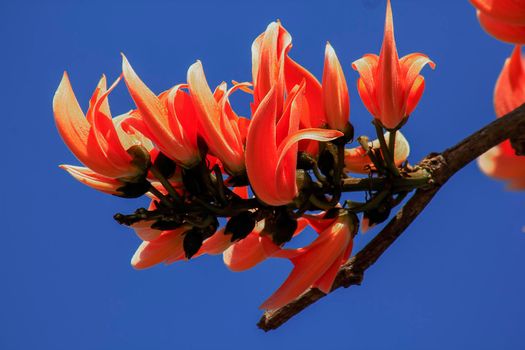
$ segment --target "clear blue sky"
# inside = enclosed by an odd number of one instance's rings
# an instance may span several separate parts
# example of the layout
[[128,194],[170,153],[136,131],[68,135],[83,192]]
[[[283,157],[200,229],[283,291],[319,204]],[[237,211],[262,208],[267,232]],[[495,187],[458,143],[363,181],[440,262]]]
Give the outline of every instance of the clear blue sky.
[[[356,74],[349,65],[364,53],[380,51],[385,0],[295,1],[233,2],[133,1],[1,2],[0,7],[0,50],[3,151],[0,193],[1,198],[2,238],[0,260],[0,349],[299,349],[524,349],[525,289],[525,194],[505,192],[502,184],[486,179],[472,163],[451,181],[397,243],[368,271],[362,286],[339,291],[310,308],[277,331],[266,334],[256,328],[260,303],[275,290],[291,269],[286,261],[270,261],[244,273],[229,273],[219,257],[203,257],[194,261],[135,272],[128,263],[140,241],[132,231],[113,222],[112,215],[144,205],[144,201],[113,198],[83,187],[56,166],[61,163],[78,164],[57,134],[52,115],[51,99],[65,69],[84,109],[101,73],[114,80],[120,72],[120,52],[124,52],[145,82],[157,93],[185,79],[187,66],[201,58],[210,82],[250,79],[250,43],[272,20],[280,19],[293,36],[292,56],[320,77],[325,43],[328,39],[338,53],[351,88],[351,119],[358,134],[372,133],[370,118],[359,99],[355,88]],[[486,36],[478,26],[473,9],[466,0],[393,0],[396,34],[400,55],[416,51],[426,53],[438,64],[435,72],[426,68],[427,91],[404,131],[411,143],[413,163],[430,152],[444,149],[493,119],[492,94],[494,82],[511,47]],[[134,107],[122,84],[110,98],[115,115]],[[357,237],[357,249],[363,246],[378,230]]]

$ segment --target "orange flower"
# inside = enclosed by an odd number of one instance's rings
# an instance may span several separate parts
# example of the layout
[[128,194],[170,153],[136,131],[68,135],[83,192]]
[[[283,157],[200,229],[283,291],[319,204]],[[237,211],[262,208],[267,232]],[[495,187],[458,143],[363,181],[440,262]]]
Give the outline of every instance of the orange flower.
[[151,139],[161,152],[178,163],[188,168],[197,164],[200,160],[200,155],[197,145],[197,137],[196,116],[190,96],[182,90],[185,85],[177,85],[170,90],[157,97],[139,78],[124,55],[122,55],[123,60],[122,65],[123,75],[131,96],[137,105],[140,116],[128,121],[133,126]]
[[86,116],[82,111],[72,89],[67,73],[64,73],[62,80],[54,96],[53,107],[56,125],[61,136],[74,155],[88,168],[64,165],[60,166],[70,173],[73,177],[89,186],[107,193],[122,195],[125,194],[120,190],[125,184],[137,182],[144,177],[149,162],[148,155],[136,153],[137,149],[132,149],[133,146],[138,145],[151,149],[151,143],[140,135],[128,135],[122,130],[121,123],[130,116],[126,114],[112,119],[107,100],[107,96],[120,80],[120,77],[107,91],[105,75],[101,78],[91,98],[89,107]]
[[394,38],[393,21],[390,0],[388,0],[387,5],[384,36],[380,55],[368,54],[353,63],[353,68],[359,72],[360,76],[358,80],[358,91],[361,98],[368,111],[386,128],[390,130],[397,128],[412,113],[420,99],[424,90],[424,77],[418,74],[427,63],[434,69],[435,65],[427,56],[420,53],[413,53],[399,59]]
[[469,0],[476,7],[478,19],[481,25],[486,32],[498,39],[506,42],[518,44],[525,44],[525,1],[521,0]]
[[[522,57],[520,47],[516,46],[510,58],[506,60],[504,66],[496,83],[494,94],[494,105],[497,117],[501,117],[525,103],[525,58]],[[509,140],[506,141],[490,150],[478,158],[478,164],[483,172],[488,176],[508,181],[508,189],[525,189],[525,157],[516,155]]]
[[330,290],[339,269],[348,259],[351,253],[353,244],[353,236],[357,230],[357,219],[354,215],[340,214],[336,218],[326,219],[321,219],[314,217],[310,217],[309,221],[319,234],[318,238],[307,247],[295,249],[284,249],[273,255],[277,257],[289,258],[294,265],[292,272],[278,290],[260,306],[264,309],[275,309],[285,305],[299,296],[310,287],[316,287],[327,294]]
[[304,139],[323,141],[328,141],[344,135],[340,132],[335,130],[317,129],[312,128],[299,130],[300,116],[308,113],[307,102],[305,96],[305,83],[293,89],[288,97],[282,116],[278,116],[277,112],[279,84],[274,85],[258,107],[249,126],[246,147],[246,169],[252,188],[260,200],[270,205],[279,206],[292,202],[298,192],[296,181],[297,150],[297,142]]
[[[301,117],[301,124],[304,128],[313,127],[320,127],[326,125],[322,101],[322,87],[318,80],[306,69],[290,58],[288,54],[292,46],[292,39],[290,35],[278,20],[269,24],[265,32],[260,35],[255,40],[252,45],[252,72],[254,87],[254,102],[252,106],[252,112],[254,112],[263,99],[275,84],[281,90],[276,93],[277,99],[277,111],[279,115],[284,107],[283,91],[281,89],[286,88],[286,93],[290,93],[295,86],[300,84],[304,81],[306,86],[305,92],[309,113]],[[278,84],[279,80],[284,76],[285,85]],[[280,71],[281,67],[284,62],[284,75]]]
[[323,105],[328,125],[330,128],[345,131],[348,121],[350,110],[350,105],[348,89],[342,68],[335,52],[331,45],[327,42],[326,46],[322,86],[323,94]]
[[[220,159],[227,171],[233,174],[239,174],[243,173],[245,168],[244,161],[243,135],[236,119],[234,115],[228,113],[231,109],[227,100],[229,93],[224,94],[223,92],[219,93],[220,98],[216,99],[214,95],[210,89],[205,76],[201,62],[197,61],[188,70],[187,77],[190,94],[197,113],[197,119],[200,127],[199,132],[206,142],[211,153]],[[221,99],[226,99],[222,103]]]
[[[274,86],[280,90],[275,93],[277,115],[281,115],[284,107],[284,87],[286,90],[286,94],[290,94],[293,88],[297,85],[305,84],[305,95],[308,112],[300,116],[300,128],[316,128],[328,126],[334,129],[345,130],[348,121],[349,107],[348,91],[341,67],[331,46],[327,45],[325,60],[325,68],[323,78],[323,85],[307,70],[288,56],[291,46],[291,36],[279,21],[270,23],[265,31],[252,43],[252,72],[254,87],[254,102],[252,106],[252,113],[254,113],[264,97],[269,93],[270,89]],[[318,141],[304,141],[299,143],[299,150],[304,151],[312,155],[316,155],[318,151]],[[280,73],[280,67],[284,62],[284,73]],[[285,85],[278,81],[284,78]]]
[[[360,146],[352,149],[345,149],[345,171],[348,172],[363,174],[367,174],[374,168],[371,160],[364,149]],[[402,135],[400,131],[397,131],[395,143],[394,161],[396,166],[400,166],[408,157],[410,153],[410,146],[404,135]],[[378,138],[371,143],[371,148],[380,149],[380,143]],[[387,143],[388,143],[391,134],[386,132],[384,136]]]

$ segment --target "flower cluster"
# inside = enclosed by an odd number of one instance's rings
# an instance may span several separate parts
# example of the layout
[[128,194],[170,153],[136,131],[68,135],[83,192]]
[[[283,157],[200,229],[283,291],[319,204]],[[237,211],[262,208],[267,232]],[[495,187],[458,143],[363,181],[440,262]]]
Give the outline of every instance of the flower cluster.
[[[525,58],[522,57],[520,44],[525,44],[525,1],[521,0],[471,0],[472,5],[476,6],[478,18],[482,27],[492,36],[502,41],[515,44],[512,54],[505,62],[495,85],[494,94],[494,105],[496,117],[499,118],[525,103]],[[509,139],[489,150],[478,159],[478,163],[482,171],[489,176],[507,181],[509,189],[520,190],[525,189],[525,158],[520,150],[515,149]]]
[[[360,75],[357,86],[364,104],[373,116],[378,139],[370,142],[363,136],[358,138],[359,147],[345,148],[353,139],[354,128],[349,121],[350,108],[348,88],[341,65],[331,44],[326,45],[322,82],[289,56],[292,45],[291,36],[279,22],[272,22],[252,44],[252,82],[220,83],[213,91],[207,82],[202,63],[198,61],[189,67],[186,80],[157,95],[141,80],[125,56],[122,57],[122,75],[108,89],[103,76],[94,91],[86,115],[81,109],[65,73],[54,98],[53,107],[57,128],[65,143],[85,167],[62,165],[74,178],[91,187],[109,194],[130,198],[146,195],[151,198],[150,206],[128,215],[116,214],[115,218],[119,223],[131,226],[143,241],[130,261],[136,269],[193,258],[205,254],[223,254],[224,263],[233,271],[246,270],[271,257],[289,259],[295,267],[279,289],[263,303],[262,308],[273,309],[283,306],[312,286],[329,293],[340,266],[348,260],[359,224],[357,213],[363,213],[363,227],[385,221],[392,209],[412,190],[427,183],[428,175],[407,165],[408,143],[399,130],[416,106],[424,90],[424,79],[419,73],[426,64],[435,65],[426,55],[415,53],[399,58],[395,46],[391,8],[388,0],[383,44],[379,55],[368,54],[352,64]],[[113,119],[107,97],[122,78],[137,108]],[[230,102],[230,96],[239,90],[253,95],[250,118],[237,115]],[[291,249],[284,245],[309,225],[319,236],[303,248]],[[366,191],[366,202],[359,203],[348,200],[340,204],[342,193],[348,191]],[[222,228],[218,218],[225,218]],[[352,174],[367,174],[360,178]]]

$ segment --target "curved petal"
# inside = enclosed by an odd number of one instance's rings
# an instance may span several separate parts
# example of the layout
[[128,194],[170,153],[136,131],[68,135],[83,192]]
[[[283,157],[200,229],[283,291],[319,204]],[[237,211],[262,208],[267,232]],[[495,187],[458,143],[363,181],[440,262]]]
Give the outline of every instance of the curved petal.
[[60,165],[59,167],[65,170],[78,181],[92,188],[105,193],[114,195],[118,195],[121,193],[117,190],[124,185],[122,182],[116,179],[103,176],[95,172],[88,168],[69,165]]
[[322,84],[323,96],[323,106],[327,122],[330,128],[342,131],[345,130],[348,120],[350,112],[350,105],[348,89],[345,77],[342,68],[335,52],[331,45],[326,43],[324,67]]
[[487,15],[492,17],[498,20],[510,23],[517,24],[525,25],[525,0],[470,0],[473,6]]
[[224,228],[222,228],[213,235],[204,241],[200,249],[192,258],[195,258],[204,254],[215,255],[221,254],[233,244],[235,244],[231,240],[231,235],[224,233]]
[[286,84],[286,89],[288,93],[297,85],[300,85],[304,79],[306,85],[305,92],[306,99],[308,103],[309,109],[310,125],[313,127],[320,127],[326,124],[326,120],[322,100],[323,99],[322,86],[312,73],[290,58],[291,57],[286,56],[284,62],[284,72]]
[[[124,55],[122,55],[123,60],[122,67],[125,81],[131,95],[140,112],[141,118],[148,129],[150,135],[154,135],[154,141],[162,152],[174,160],[188,166],[194,165],[200,158],[196,145],[196,134],[194,136],[195,140],[185,140],[186,134],[178,118],[175,105],[178,95],[180,85],[173,88],[166,96],[168,107],[165,107],[160,100],[142,81],[135,72]],[[168,115],[169,111],[169,107],[172,107],[171,116]]]
[[228,143],[221,131],[221,113],[219,104],[215,99],[206,81],[201,62],[198,61],[189,67],[187,76],[189,87],[191,97],[196,109],[199,121],[202,127],[200,130],[211,152],[220,159],[228,170],[234,174],[241,173],[244,169],[244,155],[242,149],[233,149]]
[[279,66],[278,61],[280,56],[277,51],[277,47],[279,32],[279,24],[276,22],[272,22],[268,26],[262,38],[260,47],[258,53],[257,73],[254,77],[254,97],[256,101],[261,101],[271,89],[278,77],[279,71]]
[[363,78],[359,78],[357,82],[357,87],[359,95],[362,101],[369,113],[376,117],[380,115],[379,111],[379,107],[377,104],[376,97],[372,96],[370,92],[367,88],[365,82]]
[[401,58],[400,62],[403,75],[404,75],[405,91],[409,91],[412,87],[414,83],[419,76],[419,73],[427,63],[432,69],[435,69],[435,63],[427,56],[423,54],[419,53],[413,53],[408,55]]
[[143,269],[148,268],[165,261],[174,256],[184,255],[184,250],[182,245],[184,234],[191,227],[185,225],[175,230],[163,231],[159,237],[151,241],[144,241],[138,248],[131,260],[131,265],[137,269]]
[[277,163],[277,147],[275,138],[276,132],[276,107],[275,88],[274,86],[261,102],[251,120],[246,141],[246,169],[249,180],[253,190],[260,199],[264,202],[270,202],[278,195],[275,185],[275,181],[270,180],[275,178],[275,167]]
[[268,237],[262,236],[259,234],[264,228],[264,219],[263,221],[259,221],[253,231],[245,238],[234,244],[225,250],[223,254],[223,260],[226,266],[231,270],[237,272],[249,269],[255,266],[269,257],[273,251],[280,249]]
[[419,75],[415,80],[411,87],[407,92],[406,105],[406,115],[409,116],[413,111],[416,107],[423,94],[425,86],[425,81],[423,76]]
[[522,57],[520,46],[516,46],[514,49],[510,58],[506,60],[503,68],[496,83],[494,93],[494,105],[497,117],[500,117],[510,112],[525,102],[525,58]]
[[477,11],[478,19],[482,27],[486,32],[494,37],[499,40],[510,43],[519,44],[525,44],[525,25],[519,25],[501,21],[494,18],[481,11]]
[[351,238],[349,242],[346,247],[343,253],[339,256],[323,275],[312,285],[325,293],[329,293],[335,280],[336,276],[340,269],[342,265],[346,263],[352,251],[353,247],[353,241]]
[[56,92],[53,99],[53,108],[56,125],[59,132],[65,143],[74,155],[84,164],[91,168],[103,169],[107,167],[107,163],[100,157],[92,157],[87,147],[88,139],[91,127],[80,107],[74,93],[67,73],[64,72],[62,79]]
[[[379,56],[371,54],[365,54],[362,58],[357,60],[352,63],[352,68],[358,72],[360,76],[358,83],[358,88],[360,95],[362,90],[372,97],[371,100],[375,102],[376,81],[375,77],[379,61]],[[368,104],[365,104],[369,110],[377,111],[379,108],[368,108]],[[377,114],[371,113],[375,116]]]
[[132,177],[139,172],[132,164],[132,157],[127,152],[122,143],[109,110],[108,100],[108,96],[115,88],[120,81],[120,77],[111,85],[109,89],[105,90],[105,77],[103,76],[99,85],[102,88],[96,93],[96,97],[93,104],[90,104],[87,114],[91,122],[91,128],[87,146],[91,150],[96,151],[95,154],[101,152],[110,165],[104,174],[108,176],[117,177]]

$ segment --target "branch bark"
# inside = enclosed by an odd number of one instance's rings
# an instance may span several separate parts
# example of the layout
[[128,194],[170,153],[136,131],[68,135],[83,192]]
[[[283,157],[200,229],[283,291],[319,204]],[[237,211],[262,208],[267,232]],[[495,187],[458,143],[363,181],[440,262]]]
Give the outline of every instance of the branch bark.
[[[525,134],[525,103],[515,110],[496,120],[441,153],[430,154],[417,165],[431,172],[434,183],[431,187],[424,189],[418,189],[414,194],[383,229],[379,234],[341,268],[332,287],[332,291],[341,287],[347,288],[352,285],[360,285],[364,277],[364,272],[378,260],[382,255],[409,226],[424,209],[443,185],[457,172],[479,156],[491,148],[510,138],[518,138]],[[293,317],[312,304],[326,296],[326,294],[315,288],[311,288],[293,301],[281,308],[265,312],[258,323],[258,327],[265,331],[276,329]]]

